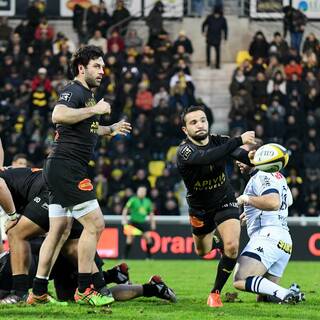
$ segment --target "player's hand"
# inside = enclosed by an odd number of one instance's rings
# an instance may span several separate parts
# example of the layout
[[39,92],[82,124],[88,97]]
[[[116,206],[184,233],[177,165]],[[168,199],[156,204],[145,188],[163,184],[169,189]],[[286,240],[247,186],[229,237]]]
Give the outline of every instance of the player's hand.
[[253,131],[248,131],[244,133],[241,136],[243,144],[256,144],[255,139],[255,132]]
[[238,204],[239,205],[245,205],[249,203],[249,196],[244,194],[240,196],[236,199]]
[[107,102],[102,98],[94,107],[93,105],[94,111],[95,113],[99,115],[106,114],[110,114],[111,112],[111,107],[109,103]]
[[6,233],[15,226],[18,222],[20,218],[20,216],[18,216],[17,219],[13,220],[8,219],[5,223],[5,233]]
[[253,161],[255,153],[256,153],[256,150],[253,150],[248,152],[248,157],[251,163]]
[[118,134],[126,136],[126,135],[130,133],[132,129],[131,124],[125,121],[126,120],[122,120],[118,122],[113,124],[110,126],[111,130],[111,135],[114,136]]
[[241,226],[245,226],[247,222],[247,217],[245,212],[244,212],[240,215],[239,219],[240,217],[240,222]]

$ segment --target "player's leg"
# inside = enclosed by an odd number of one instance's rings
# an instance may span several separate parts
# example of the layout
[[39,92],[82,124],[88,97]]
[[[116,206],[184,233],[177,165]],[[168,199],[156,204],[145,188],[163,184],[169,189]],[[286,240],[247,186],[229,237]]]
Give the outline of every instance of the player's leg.
[[146,242],[146,246],[147,250],[146,253],[146,257],[150,259],[151,257],[152,240],[151,235],[150,237],[150,233],[151,232],[148,231],[144,232],[142,236],[145,240]]
[[78,283],[79,285],[75,295],[76,302],[81,304],[104,305],[112,303],[114,300],[111,295],[103,295],[90,286],[93,283],[92,274],[97,272],[96,266],[94,260],[97,245],[101,234],[105,227],[104,219],[97,200],[91,200],[84,203],[74,206],[72,210],[72,214],[84,227],[78,242]]
[[10,246],[10,254],[12,274],[13,283],[12,288],[13,291],[10,297],[5,301],[1,301],[1,303],[15,303],[26,299],[29,288],[29,270],[31,263],[31,250],[30,246],[29,239],[37,236],[45,234],[45,231],[38,225],[25,216],[21,216],[19,222],[12,228],[7,232],[9,242]]
[[62,208],[60,205],[52,204],[49,207],[49,231],[40,249],[38,267],[36,276],[34,280],[32,293],[29,296],[27,302],[30,304],[57,302],[47,294],[48,290],[48,281],[51,270],[65,241],[66,241],[70,233],[73,219],[69,214],[67,209]]
[[125,250],[124,254],[124,258],[127,259],[131,250],[134,239],[134,236],[132,235],[127,235],[126,238]]
[[176,302],[177,300],[176,296],[173,290],[166,285],[163,281],[160,276],[152,276],[148,282],[142,285],[122,284],[116,286],[111,288],[110,289],[115,300],[118,301],[125,301],[133,299],[141,296],[148,297],[156,297],[173,302]]

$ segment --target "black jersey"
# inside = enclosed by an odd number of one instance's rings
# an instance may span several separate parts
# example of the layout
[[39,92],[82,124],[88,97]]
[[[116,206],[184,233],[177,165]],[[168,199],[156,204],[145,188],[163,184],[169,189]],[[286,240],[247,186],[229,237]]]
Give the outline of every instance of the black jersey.
[[[84,164],[88,164],[97,142],[98,136],[99,116],[96,115],[71,125],[61,124],[57,124],[56,129],[56,137],[53,145],[53,149],[48,158],[73,159]],[[92,107],[97,103],[93,92],[84,86],[78,81],[73,81],[66,85],[63,89],[56,104],[61,104],[71,108],[77,108]]]
[[34,168],[12,168],[2,168],[0,171],[0,178],[4,179],[11,193],[14,200],[15,205],[17,212],[22,212],[28,203],[36,197],[42,190],[46,188],[42,174],[42,169]]
[[227,202],[235,202],[234,192],[226,173],[226,162],[229,155],[245,163],[249,162],[246,151],[237,147],[243,145],[241,137],[231,138],[212,134],[209,138],[209,143],[205,146],[197,146],[188,139],[184,140],[180,145],[177,152],[177,166],[187,188],[187,200],[190,207],[195,209],[204,210],[208,210],[220,207]]

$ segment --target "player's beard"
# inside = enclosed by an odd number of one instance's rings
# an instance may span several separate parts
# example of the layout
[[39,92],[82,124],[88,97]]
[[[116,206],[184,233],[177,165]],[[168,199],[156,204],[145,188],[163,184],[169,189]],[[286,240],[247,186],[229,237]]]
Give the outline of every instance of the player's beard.
[[99,81],[95,78],[91,76],[87,76],[85,80],[87,84],[90,89],[96,88],[100,86],[101,81]]
[[192,140],[193,138],[194,140],[199,142],[205,140],[208,136],[208,132],[204,132],[206,133],[191,136]]

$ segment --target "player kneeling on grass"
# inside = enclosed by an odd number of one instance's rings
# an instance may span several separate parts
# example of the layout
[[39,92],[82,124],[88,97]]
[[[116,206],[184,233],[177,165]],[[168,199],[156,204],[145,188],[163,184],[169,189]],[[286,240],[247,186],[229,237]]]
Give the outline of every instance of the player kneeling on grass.
[[[160,276],[152,276],[148,282],[142,285],[129,283],[129,275],[127,263],[120,264],[106,271],[102,271],[103,261],[96,254],[95,262],[103,276],[105,283],[114,283],[118,285],[110,288],[113,298],[117,301],[125,301],[140,297],[157,297],[172,302],[176,302],[176,295],[162,280]],[[51,278],[54,282],[57,298],[61,301],[74,301],[74,293],[77,287],[77,265],[72,263],[69,259],[60,254],[54,266],[51,274]],[[14,304],[18,302],[23,302],[23,299],[18,299],[16,293],[12,294],[12,287],[13,277],[11,269],[10,256],[11,252],[7,252],[1,255],[0,260],[0,304]],[[30,246],[32,253],[28,275],[27,287],[32,288],[32,281],[36,271],[39,258],[39,252],[43,239],[41,237],[30,241]]]
[[280,172],[272,173],[267,173],[248,166],[240,162],[237,162],[242,174],[250,174],[250,179],[245,188],[243,195],[237,198],[238,205],[244,205],[244,212],[240,217],[242,222],[246,222],[248,235],[250,240],[242,252],[239,258],[235,270],[233,286],[240,290],[259,294],[258,301],[273,301],[289,303],[296,303],[304,300],[304,295],[297,286],[292,286],[288,289],[282,287],[278,285],[282,275],[290,259],[292,248],[292,241],[287,224],[288,208],[292,203],[292,195],[285,179]]

